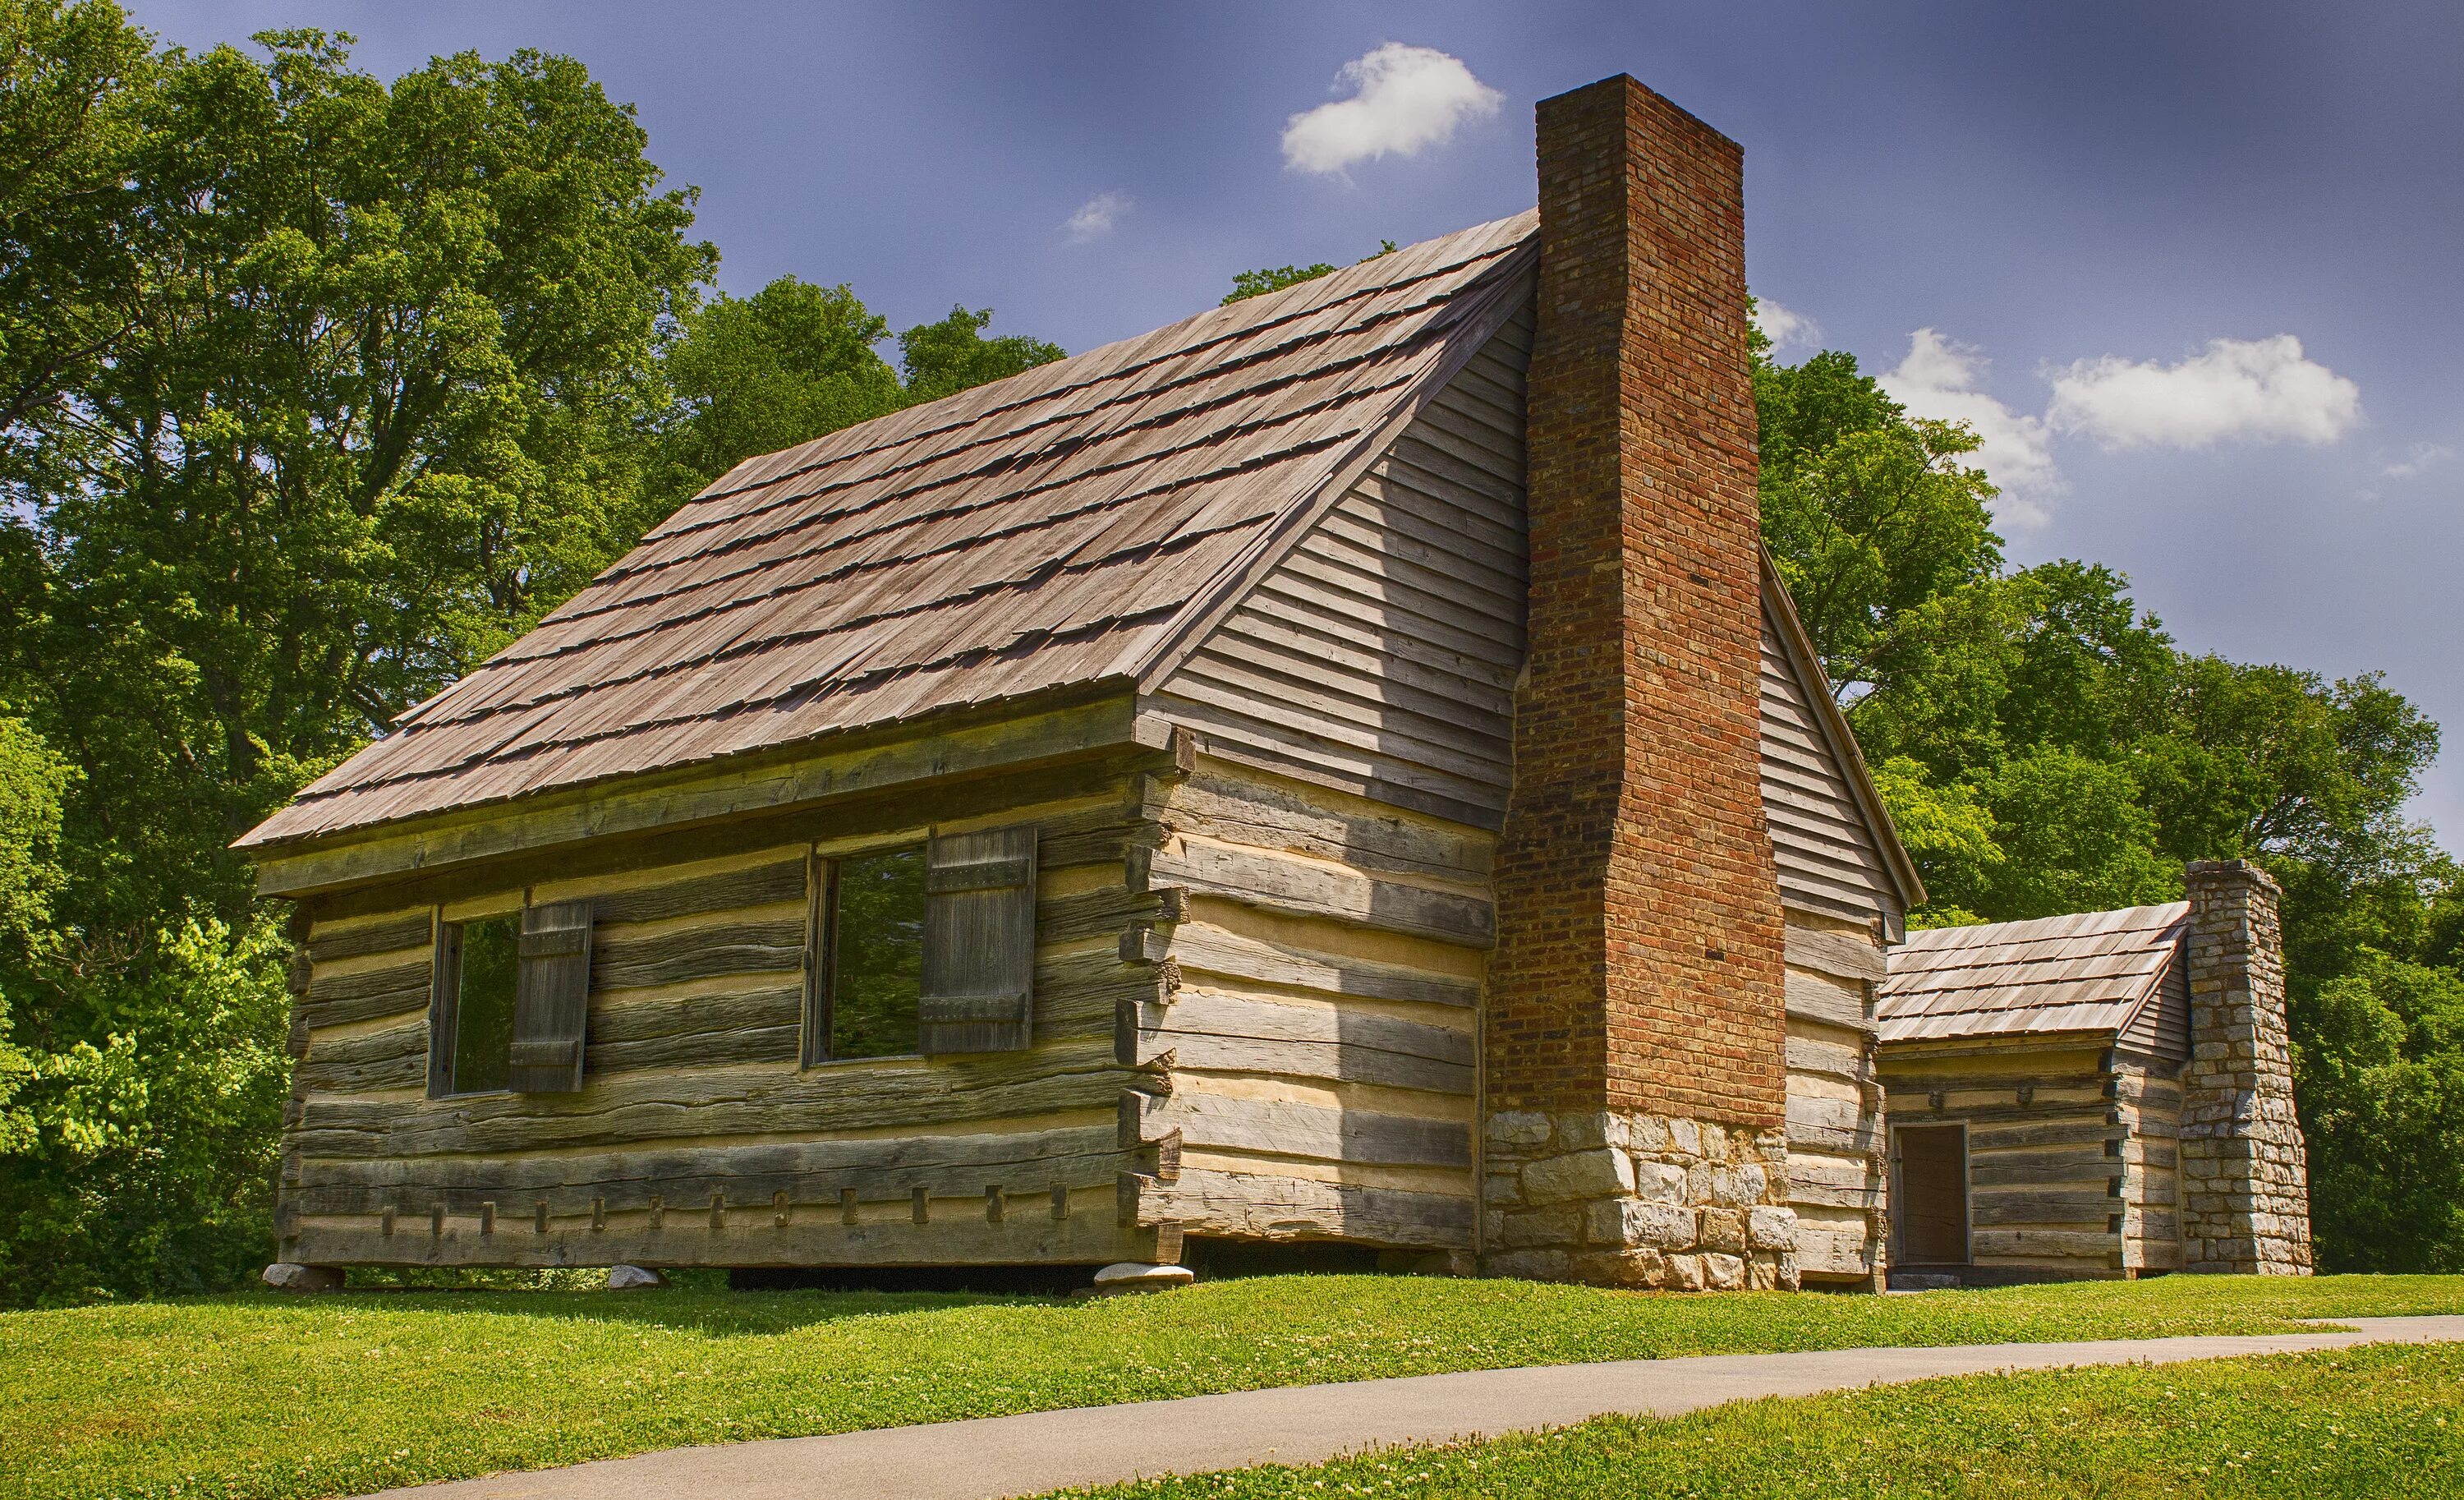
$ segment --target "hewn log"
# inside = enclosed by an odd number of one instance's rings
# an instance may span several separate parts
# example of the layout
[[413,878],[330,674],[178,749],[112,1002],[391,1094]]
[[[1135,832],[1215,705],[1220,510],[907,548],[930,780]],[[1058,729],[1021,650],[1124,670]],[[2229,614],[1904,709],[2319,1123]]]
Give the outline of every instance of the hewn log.
[[392,919],[343,929],[327,936],[313,936],[306,951],[314,962],[325,962],[405,949],[429,947],[433,940],[433,913],[424,907]]
[[662,985],[734,975],[801,970],[804,960],[805,922],[800,917],[766,921],[721,921],[628,938],[611,937],[595,946],[589,985],[594,993]]
[[801,855],[774,863],[621,891],[592,897],[598,922],[604,925],[640,923],[803,900],[805,894],[806,862]]
[[1228,1235],[1277,1242],[1330,1239],[1397,1247],[1468,1248],[1475,1208],[1470,1198],[1317,1181],[1297,1178],[1183,1169],[1177,1182],[1139,1181],[1135,1213],[1141,1223],[1178,1222],[1186,1233]]
[[1485,948],[1494,941],[1494,905],[1485,898],[1377,879],[1342,867],[1283,857],[1232,845],[1185,838],[1155,854],[1153,877],[1268,909],[1333,918],[1378,930],[1430,938],[1451,944]]
[[891,1066],[867,1065],[788,1071],[750,1070],[628,1073],[590,1081],[575,1095],[484,1095],[414,1103],[319,1099],[294,1138],[302,1153],[320,1157],[365,1158],[456,1153],[502,1153],[533,1148],[621,1144],[687,1136],[868,1130],[1109,1107],[1126,1072],[1111,1058],[1109,1038],[1044,1046],[1030,1051],[957,1057]]
[[1883,953],[1870,938],[1790,923],[1785,932],[1785,961],[1790,965],[1854,981],[1879,982],[1887,976]]
[[1468,1007],[1477,1005],[1481,990],[1477,981],[1304,950],[1256,939],[1205,924],[1201,919],[1176,929],[1172,953],[1186,973],[1199,971],[1334,994]]

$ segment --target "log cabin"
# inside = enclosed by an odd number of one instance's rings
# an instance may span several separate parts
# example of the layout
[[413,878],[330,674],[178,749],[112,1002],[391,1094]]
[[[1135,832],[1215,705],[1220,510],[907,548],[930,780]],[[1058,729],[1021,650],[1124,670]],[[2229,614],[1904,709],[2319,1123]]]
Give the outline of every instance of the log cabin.
[[573,598],[242,838],[265,893],[296,903],[294,1082],[280,1158],[276,1227],[284,1265],[786,1268],[1172,1265],[1196,1246],[1350,1246],[1393,1266],[1681,1289],[1879,1285],[1887,1225],[1875,989],[1921,892],[1759,535],[1738,147],[1622,76],[1540,103],[1537,209],[737,465]]
[[2239,860],[2190,864],[2184,902],[1916,933],[1895,954],[1879,996],[1880,1066],[1888,1102],[1892,1283],[1912,1286],[2135,1277],[2185,1269],[2299,1274],[2310,1268],[2304,1149],[2293,1108],[2276,889],[2266,873]]

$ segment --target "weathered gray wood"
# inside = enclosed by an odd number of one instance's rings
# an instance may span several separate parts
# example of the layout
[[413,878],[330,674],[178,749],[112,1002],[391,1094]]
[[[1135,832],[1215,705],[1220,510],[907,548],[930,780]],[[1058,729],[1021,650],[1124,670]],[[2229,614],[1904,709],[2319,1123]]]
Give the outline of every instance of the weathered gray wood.
[[[432,955],[423,950],[413,960],[386,967],[312,981],[308,1002],[315,1026],[341,1024],[341,1020],[318,1017],[320,1011],[337,1015],[356,1004],[381,996],[389,1000],[407,990],[425,991],[430,980]],[[378,1015],[393,1013],[389,1009],[371,1012]],[[363,1015],[346,1019],[365,1019]]]
[[1178,919],[1167,914],[1168,898],[1161,888],[1134,892],[1122,884],[1043,900],[1038,905],[1035,938],[1039,944],[1064,943],[1089,938],[1114,936],[1133,926]]
[[583,1039],[592,967],[592,904],[584,899],[533,906],[523,910],[519,941],[519,962],[508,1086],[518,1093],[571,1093],[582,1088]]
[[2099,1229],[2036,1227],[1979,1227],[1971,1232],[1971,1254],[1978,1263],[2019,1261],[2042,1262],[2066,1260],[2080,1263],[2078,1268],[2101,1271],[2107,1266],[2111,1252],[2120,1247],[2121,1237]]
[[1473,1067],[1355,1045],[1256,1038],[1166,1029],[1142,1033],[1139,1062],[1169,1056],[1175,1070],[1258,1073],[1367,1083],[1468,1097],[1475,1080]]
[[801,986],[774,983],[738,991],[673,996],[653,993],[637,997],[629,994],[614,1004],[605,995],[596,997],[588,1020],[588,1036],[593,1048],[602,1044],[624,1044],[701,1033],[798,1025],[801,1019]]
[[306,952],[315,962],[326,962],[409,948],[427,949],[433,940],[433,912],[422,908],[389,920],[361,925],[312,938]]
[[451,1220],[442,1238],[415,1232],[383,1235],[373,1224],[307,1222],[301,1228],[296,1250],[320,1264],[545,1267],[646,1264],[667,1267],[1086,1264],[1155,1257],[1156,1230],[1118,1224],[1111,1214],[1078,1213],[1058,1221],[1044,1215],[1011,1215],[1001,1224],[986,1223],[978,1197],[971,1214],[955,1203],[924,1224],[869,1219],[850,1226],[818,1211],[796,1214],[787,1227],[775,1226],[769,1215],[733,1216],[722,1229],[710,1228],[707,1214],[670,1212],[659,1229],[612,1223],[595,1234],[584,1224],[556,1224],[546,1236],[498,1224],[495,1234],[481,1236],[471,1219]]
[[1786,1039],[1785,1059],[1789,1070],[1861,1083],[1873,1077],[1871,1062],[1866,1049],[1793,1036]]
[[906,1068],[818,1069],[778,1073],[749,1070],[628,1073],[593,1081],[578,1095],[485,1095],[417,1104],[363,1102],[344,1097],[314,1102],[293,1142],[303,1155],[343,1158],[397,1157],[439,1153],[496,1153],[551,1147],[601,1146],[737,1134],[842,1132],[1111,1107],[1126,1070],[1112,1060],[1109,1034],[1019,1052],[961,1056]]
[[258,891],[264,894],[293,894],[673,824],[733,817],[899,788],[915,782],[983,773],[1009,775],[1031,767],[1127,754],[1136,750],[1134,698],[1126,692],[1023,716],[1009,705],[923,728],[903,724],[843,739],[844,747],[818,753],[803,747],[765,757],[638,778],[618,792],[595,787],[539,797],[517,813],[258,851]]
[[1494,839],[1481,832],[1438,827],[1422,821],[1332,805],[1334,801],[1312,789],[1250,774],[1221,761],[1208,761],[1184,783],[1174,789],[1166,815],[1171,825],[1232,842],[1291,850],[1369,870],[1478,882],[1489,877]]
[[1879,982],[1886,977],[1886,963],[1881,950],[1869,938],[1790,923],[1785,930],[1786,963],[1851,981]]
[[[708,1202],[715,1194],[733,1205],[775,1201],[782,1192],[791,1205],[842,1205],[850,1192],[858,1204],[912,1202],[917,1190],[941,1201],[984,1193],[987,1174],[1013,1192],[1100,1187],[1113,1180],[1130,1157],[1108,1139],[1010,1161],[919,1161],[913,1164],[863,1164],[788,1173],[761,1168],[747,1157],[748,1148],[715,1148],[677,1172],[651,1174],[631,1167],[597,1181],[522,1186],[471,1173],[475,1181],[443,1184],[416,1179],[383,1184],[307,1183],[289,1191],[285,1201],[306,1214],[377,1214],[391,1206],[399,1212],[427,1214],[441,1204],[451,1218],[474,1213],[479,1202],[493,1199],[547,1204],[551,1216],[583,1216],[599,1205],[619,1212],[639,1208],[655,1196],[670,1203]],[[495,1163],[504,1175],[514,1162]]]
[[425,1013],[431,1004],[433,975],[425,963],[417,971],[417,982],[393,990],[381,991],[346,1001],[309,1001],[298,1007],[299,1020],[305,1028],[318,1030],[404,1015],[415,1011]]
[[921,1050],[928,1054],[979,1052],[1024,1048],[1031,1040],[1037,926],[1037,832],[1032,825],[951,835],[936,834],[928,847],[920,1001]]
[[800,1058],[803,1028],[800,1020],[772,1026],[699,1029],[687,1034],[649,1037],[616,1044],[593,1039],[585,1049],[585,1074],[610,1074],[638,1070],[729,1066],[753,1063],[795,1064]]
[[1494,941],[1494,911],[1490,902],[1479,897],[1403,884],[1339,868],[1289,859],[1238,846],[1187,840],[1157,851],[1153,868],[1156,878],[1270,909],[1332,917],[1381,930],[1415,935],[1469,947],[1488,947]]
[[[1969,1137],[1971,1153],[1995,1150],[2083,1145],[2100,1148],[2104,1140],[2122,1138],[2123,1130],[2106,1123],[2101,1114],[2091,1117],[2075,1117],[2069,1120],[2050,1120],[2033,1116],[2018,1123],[1971,1123]],[[1895,1096],[1894,1116],[1901,1113]],[[1947,1114],[1944,1118],[1960,1117]]]
[[638,923],[804,900],[806,893],[805,859],[801,855],[780,862],[613,893],[594,897],[598,922],[608,925]]
[[2102,1192],[1977,1188],[1971,1194],[1971,1223],[1979,1228],[2047,1224],[2101,1224],[2121,1209],[2121,1202]]
[[610,937],[595,945],[589,985],[594,992],[651,987],[735,975],[801,970],[804,961],[805,923],[800,918],[715,922],[630,937]]
[[1321,1159],[1397,1165],[1469,1166],[1470,1128],[1459,1121],[1330,1108],[1286,1100],[1239,1098],[1184,1090],[1159,1104],[1150,1129],[1179,1130],[1186,1147],[1238,1149]]
[[1172,953],[1185,974],[1199,971],[1334,994],[1467,1007],[1477,1005],[1481,988],[1476,981],[1316,953],[1253,938],[1194,922],[1175,929]]
[[[561,1190],[608,1192],[632,1202],[653,1193],[677,1201],[726,1188],[727,1180],[843,1177],[848,1184],[874,1182],[866,1201],[903,1200],[913,1181],[1061,1179],[1068,1162],[1117,1153],[1113,1122],[1058,1124],[1033,1117],[989,1122],[976,1132],[784,1140],[766,1138],[684,1145],[654,1141],[596,1151],[532,1152],[508,1155],[304,1159],[302,1186],[414,1192],[476,1191],[495,1187],[526,1194]],[[818,1189],[821,1200],[837,1202],[840,1188]]]
[[319,1056],[312,1048],[312,1055],[295,1065],[294,1085],[302,1092],[319,1094],[342,1094],[421,1088],[428,1074],[429,1061],[423,1026],[415,1049],[351,1056]]
[[1274,1177],[1183,1168],[1174,1183],[1147,1180],[1137,1183],[1134,1213],[1140,1223],[1178,1222],[1188,1233],[1230,1235],[1276,1242],[1331,1239],[1397,1247],[1468,1248],[1475,1208],[1469,1198]]
[[1784,1003],[1788,1016],[1874,1036],[1879,1028],[1869,1015],[1869,1004],[1858,982],[1843,982],[1793,967],[1784,976]]
[[2067,1186],[2102,1193],[2109,1179],[2123,1176],[2123,1163],[2118,1158],[2106,1158],[2095,1149],[2076,1149],[2063,1153],[2018,1155],[2003,1152],[1971,1152],[1969,1180],[1975,1188],[2024,1186]]

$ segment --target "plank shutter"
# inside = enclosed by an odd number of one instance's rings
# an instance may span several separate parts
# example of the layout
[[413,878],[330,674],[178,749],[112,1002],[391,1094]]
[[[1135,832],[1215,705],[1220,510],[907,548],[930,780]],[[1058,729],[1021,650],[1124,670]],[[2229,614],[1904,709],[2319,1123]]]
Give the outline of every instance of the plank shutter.
[[509,1086],[516,1092],[570,1092],[580,1091],[591,954],[592,904],[585,900],[528,907],[523,911]]
[[445,1098],[453,1092],[452,1069],[456,1044],[461,941],[459,925],[443,922],[439,911],[431,910],[431,985],[428,1068],[428,1095],[432,1098]]
[[929,1054],[1020,1049],[1029,1046],[1035,941],[1037,830],[1031,826],[934,837],[928,846],[919,1014],[922,1051]]

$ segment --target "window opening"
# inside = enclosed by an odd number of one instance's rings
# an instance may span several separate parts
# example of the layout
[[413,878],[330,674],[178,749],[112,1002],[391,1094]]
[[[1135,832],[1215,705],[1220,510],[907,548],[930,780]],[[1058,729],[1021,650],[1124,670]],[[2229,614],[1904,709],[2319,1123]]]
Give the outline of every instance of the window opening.
[[506,1090],[509,1084],[518,967],[518,916],[510,915],[457,923],[454,947],[458,952],[452,1049],[451,1093],[469,1093]]
[[814,1029],[826,1040],[821,1060],[910,1055],[920,1049],[919,1012],[925,898],[925,852],[921,847],[908,847],[829,862],[824,915],[827,939],[826,981],[822,992],[823,1024]]

